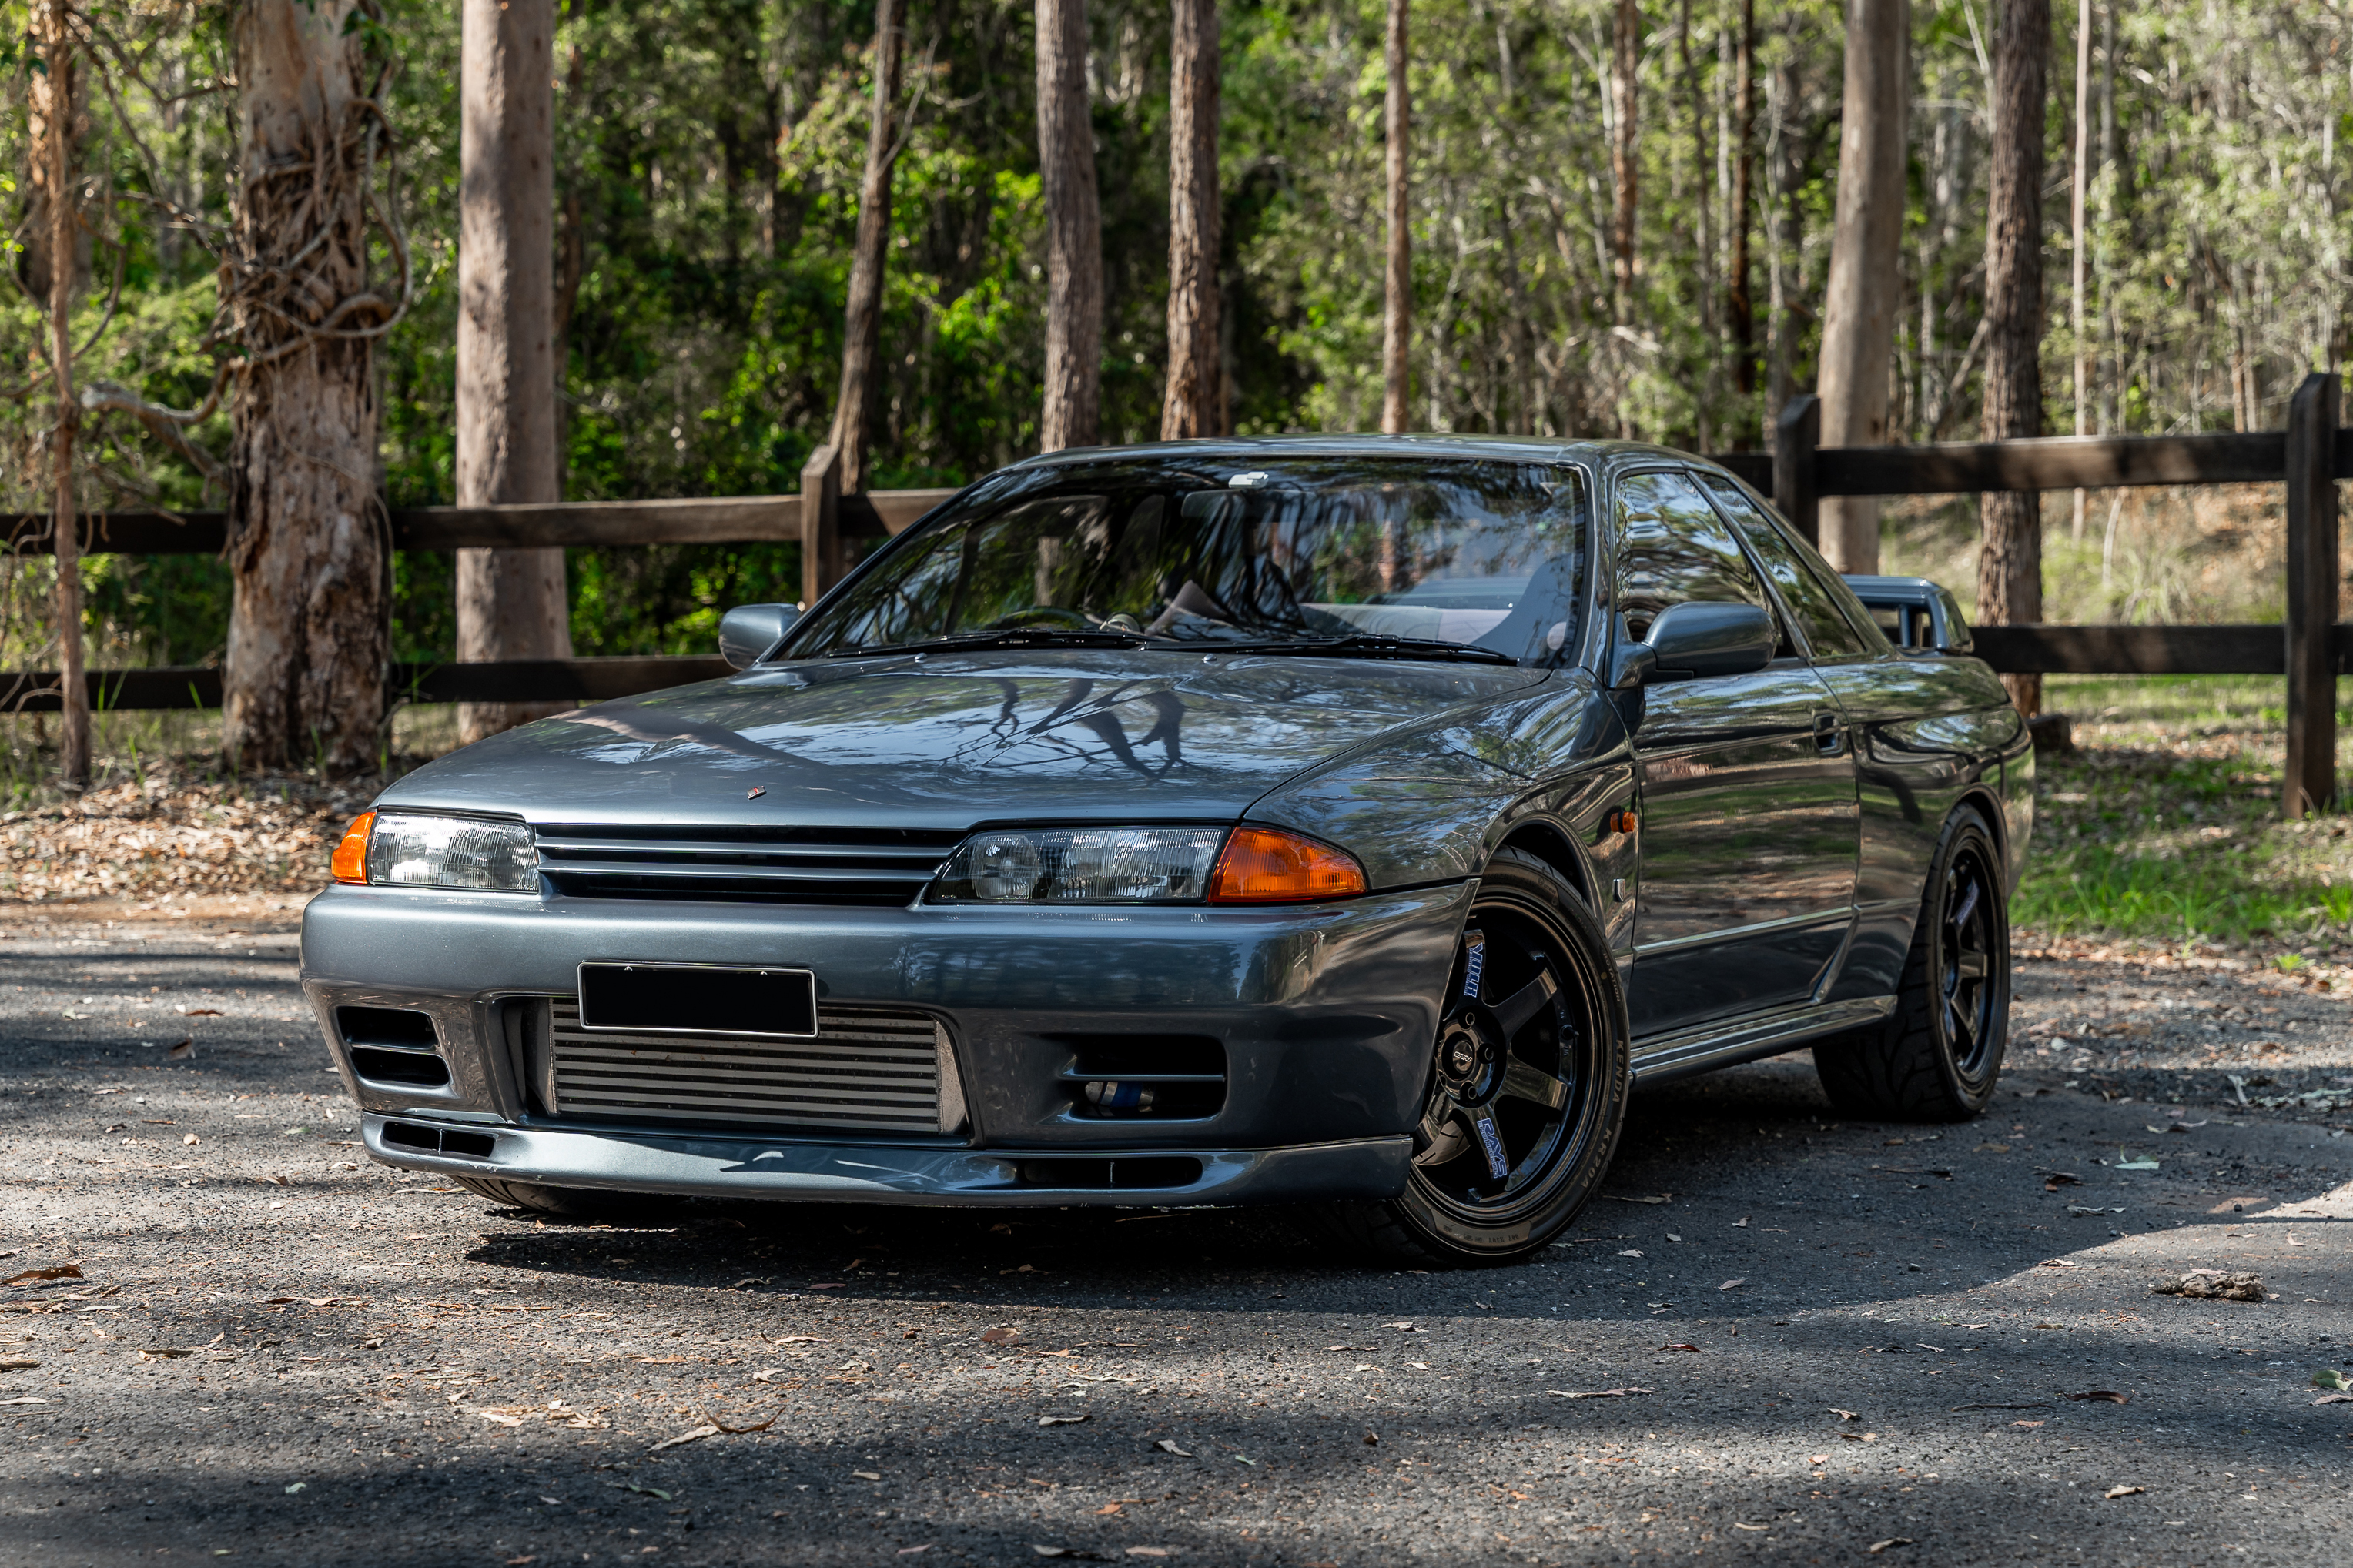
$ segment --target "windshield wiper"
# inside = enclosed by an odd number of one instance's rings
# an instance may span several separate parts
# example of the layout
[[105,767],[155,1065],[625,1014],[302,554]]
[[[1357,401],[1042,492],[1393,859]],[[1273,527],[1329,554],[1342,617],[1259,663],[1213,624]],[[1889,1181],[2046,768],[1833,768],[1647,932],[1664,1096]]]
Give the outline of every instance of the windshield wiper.
[[1357,634],[1336,637],[1252,642],[1218,645],[1218,652],[1356,658],[1388,658],[1425,659],[1460,659],[1516,666],[1519,660],[1510,654],[1481,646],[1430,639],[1369,634]]
[[1139,647],[1147,640],[1139,633],[1102,629],[1024,627],[971,633],[920,641],[831,650],[826,658],[847,658],[890,656],[936,651],[976,651],[1007,648],[1042,647]]

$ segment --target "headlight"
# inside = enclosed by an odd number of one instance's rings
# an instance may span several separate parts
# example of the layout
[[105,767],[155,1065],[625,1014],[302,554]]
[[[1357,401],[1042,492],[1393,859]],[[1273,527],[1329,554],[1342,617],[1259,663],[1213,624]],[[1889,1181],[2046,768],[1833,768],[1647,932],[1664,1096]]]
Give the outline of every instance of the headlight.
[[340,882],[524,892],[538,891],[537,854],[532,828],[520,822],[451,816],[370,812],[353,821],[334,853],[332,869]]
[[1269,903],[1306,901],[1354,896],[1367,890],[1364,872],[1354,858],[1335,847],[1279,829],[1244,826],[1231,833],[1218,827],[1136,827],[991,830],[976,834],[953,850],[926,900],[934,903]]
[[1203,900],[1225,831],[1215,827],[1092,827],[1061,830],[997,830],[974,835],[953,851],[928,898],[934,902],[1045,903],[1103,903],[1197,901]]

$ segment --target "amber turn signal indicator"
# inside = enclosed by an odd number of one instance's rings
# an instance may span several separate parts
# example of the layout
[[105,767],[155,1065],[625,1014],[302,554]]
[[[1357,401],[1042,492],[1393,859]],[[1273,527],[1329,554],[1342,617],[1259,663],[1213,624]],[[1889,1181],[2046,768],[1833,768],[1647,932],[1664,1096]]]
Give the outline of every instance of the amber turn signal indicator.
[[1343,850],[1295,833],[1262,827],[1238,827],[1227,843],[1212,875],[1208,900],[1213,903],[1265,903],[1303,901],[1357,896],[1368,890],[1364,870],[1355,858]]
[[1613,812],[1607,820],[1607,826],[1612,833],[1630,835],[1635,833],[1639,826],[1639,816],[1631,810]]
[[333,878],[337,882],[364,884],[367,881],[366,853],[375,812],[370,811],[360,815],[349,825],[332,855],[331,866]]

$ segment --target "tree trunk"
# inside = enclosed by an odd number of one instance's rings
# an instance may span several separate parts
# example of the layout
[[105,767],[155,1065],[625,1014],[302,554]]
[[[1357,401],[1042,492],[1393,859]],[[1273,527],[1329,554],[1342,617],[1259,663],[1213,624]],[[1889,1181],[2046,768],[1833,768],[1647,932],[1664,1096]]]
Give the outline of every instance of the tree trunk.
[[[554,411],[553,174],[554,0],[462,0],[459,313],[457,331],[456,500],[462,506],[559,501]],[[549,548],[459,551],[457,568],[458,658],[463,662],[570,658],[571,650],[564,551]],[[461,735],[468,742],[567,708],[569,703],[465,704],[460,716]]]
[[839,455],[839,484],[842,492],[858,493],[869,488],[869,427],[879,384],[884,277],[891,228],[895,140],[895,110],[900,90],[906,0],[880,0],[876,13],[871,117],[846,308],[843,362],[830,438]]
[[224,675],[224,731],[233,764],[255,769],[314,764],[336,773],[375,766],[385,723],[390,574],[388,521],[376,483],[379,407],[369,333],[399,310],[369,288],[367,175],[384,161],[378,109],[364,77],[361,37],[345,29],[354,0],[248,0],[234,12],[233,41],[238,86],[239,184],[235,216],[239,287],[231,300],[246,365],[236,380],[229,469],[229,558],[235,587]]
[[1639,184],[1639,103],[1640,17],[1635,0],[1616,0],[1610,84],[1613,119],[1611,154],[1614,205],[1613,241],[1613,291],[1615,320],[1620,325],[1630,325],[1633,312]]
[[1175,439],[1224,434],[1219,319],[1220,203],[1219,172],[1220,75],[1219,26],[1215,0],[1173,0],[1170,100],[1170,234],[1167,330],[1168,353],[1161,438]]
[[1410,125],[1409,68],[1409,0],[1388,0],[1386,47],[1386,132],[1387,259],[1385,282],[1383,433],[1398,434],[1409,429],[1411,276],[1411,246],[1409,172]]
[[[1906,200],[1909,0],[1847,0],[1843,101],[1831,265],[1825,290],[1822,343],[1818,388],[1821,405],[1821,443],[1826,447],[1882,445],[1887,442],[1891,360],[1901,293],[1900,250]],[[1841,573],[1877,573],[1879,560],[1877,497],[1824,498],[1820,514],[1822,553]]]
[[[1730,209],[1725,217],[1730,232],[1727,299],[1727,312],[1733,344],[1735,384],[1745,398],[1752,398],[1757,387],[1757,366],[1754,347],[1755,311],[1751,292],[1749,241],[1752,219],[1755,109],[1755,0],[1741,0],[1736,58],[1736,147]],[[1745,412],[1740,430],[1744,439],[1753,415]]]
[[[2086,279],[2086,186],[2088,176],[2090,115],[2090,71],[2093,19],[2091,0],[2078,0],[2073,115],[2073,155],[2071,185],[2071,333],[2073,350],[2073,432],[2078,437],[2090,434],[2089,365],[2084,300]],[[2080,542],[2083,535],[2087,499],[2085,490],[2078,487],[2073,493],[2071,539]]]
[[[2043,424],[2039,354],[2042,306],[2041,193],[2044,176],[2047,68],[2051,44],[2049,0],[2000,0],[1994,57],[1991,153],[1987,228],[1986,316],[1989,328],[1983,390],[1982,440],[2037,437]],[[1985,625],[2038,622],[2042,614],[2040,498],[2032,493],[1988,493],[1979,498],[1983,537],[1979,561],[1978,619]],[[2002,677],[2021,711],[2030,716],[2039,711],[2040,678],[2030,674]]]
[[1768,375],[1767,424],[1778,419],[1796,392],[1798,321],[1794,298],[1802,285],[1801,227],[1799,209],[1799,153],[1794,121],[1801,88],[1799,27],[1800,13],[1793,8],[1783,12],[1783,56],[1773,79],[1769,164],[1772,186],[1769,218],[1769,266],[1770,357]]
[[47,299],[56,409],[52,436],[54,584],[53,616],[58,637],[62,715],[58,769],[64,783],[76,788],[89,784],[91,771],[90,719],[82,635],[83,606],[74,480],[74,446],[79,419],[73,383],[71,314],[80,225],[73,163],[79,116],[78,28],[62,0],[52,0],[35,13],[45,70],[31,75],[31,107],[44,205],[37,217],[46,218]]
[[1103,298],[1101,223],[1087,76],[1088,33],[1085,0],[1036,0],[1037,105],[1043,198],[1046,209],[1048,299],[1040,445],[1043,451],[1097,445],[1100,438],[1100,383]]

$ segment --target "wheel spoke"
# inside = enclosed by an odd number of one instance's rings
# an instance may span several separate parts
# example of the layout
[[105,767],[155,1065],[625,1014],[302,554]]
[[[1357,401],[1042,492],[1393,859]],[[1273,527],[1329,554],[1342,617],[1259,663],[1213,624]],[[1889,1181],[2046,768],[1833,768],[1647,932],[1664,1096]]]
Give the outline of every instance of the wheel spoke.
[[1465,1138],[1453,1123],[1459,1107],[1451,1095],[1442,1089],[1436,1091],[1416,1130],[1416,1142],[1419,1146],[1414,1157],[1414,1163],[1424,1165],[1441,1165],[1460,1154]]
[[1566,1104],[1569,1095],[1565,1081],[1515,1058],[1507,1065],[1501,1087],[1503,1094],[1531,1101],[1556,1110]]
[[1988,953],[1981,950],[1964,948],[1956,956],[1954,969],[1957,975],[1964,980],[1983,980],[1989,974],[1989,958]]
[[1507,1179],[1511,1173],[1511,1165],[1505,1151],[1500,1129],[1494,1120],[1491,1107],[1482,1106],[1467,1110],[1464,1115],[1492,1175],[1499,1182]]
[[1493,1013],[1505,1039],[1514,1036],[1558,994],[1559,987],[1548,964],[1534,979],[1494,1006]]
[[1950,919],[1950,923],[1957,931],[1966,926],[1978,906],[1981,890],[1978,882],[1972,877],[1960,897]]

